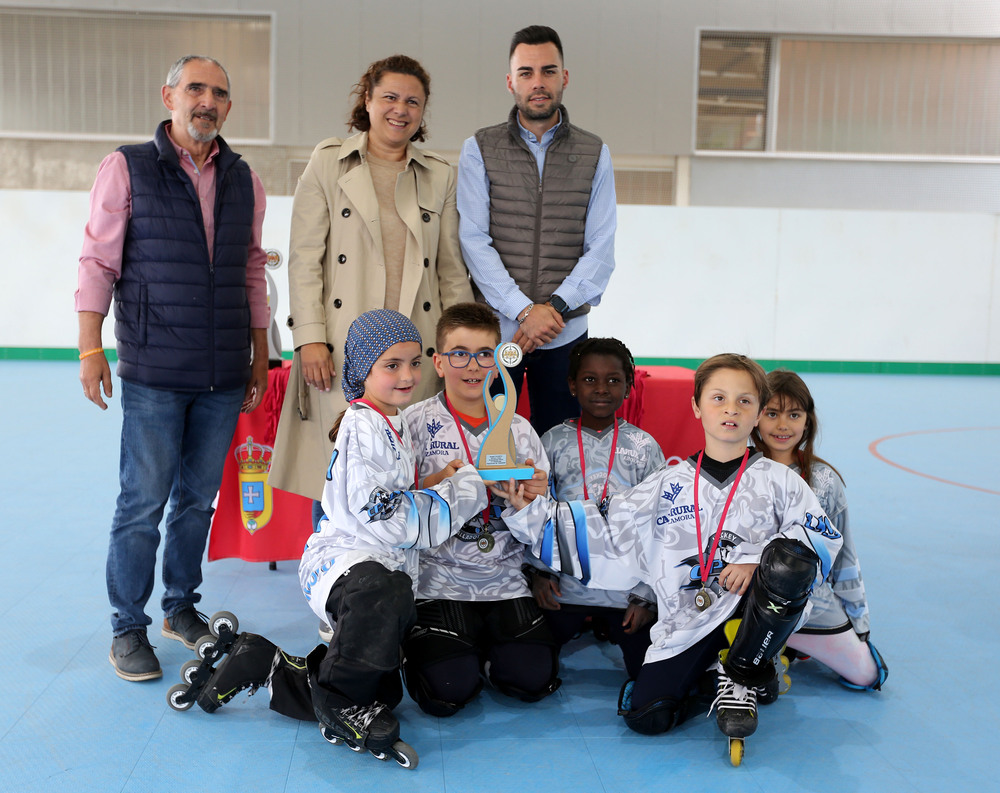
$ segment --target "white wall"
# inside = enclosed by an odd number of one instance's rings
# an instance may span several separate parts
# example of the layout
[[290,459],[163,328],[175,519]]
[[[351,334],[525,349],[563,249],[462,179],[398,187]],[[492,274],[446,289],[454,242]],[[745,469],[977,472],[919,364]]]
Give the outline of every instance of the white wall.
[[[621,337],[637,357],[701,358],[720,351],[741,351],[756,357],[809,360],[1000,363],[1000,215],[978,213],[868,212],[825,210],[620,206],[616,270],[603,303],[591,314],[591,334]],[[3,241],[3,289],[0,293],[0,347],[70,348],[76,345],[77,329],[73,305],[77,265],[89,198],[82,192],[0,191],[0,237]],[[287,254],[291,198],[270,197],[262,242]],[[281,297],[275,311],[286,350],[292,342],[285,326],[287,302]],[[274,275],[280,293],[288,290],[283,267]],[[114,344],[110,321],[105,325],[105,345]]]
[[637,357],[704,357],[722,351],[744,352],[754,357],[809,360],[1000,363],[1000,216],[987,214],[875,212],[828,210],[640,207],[619,207],[619,227],[616,243],[618,267],[602,304],[593,314],[591,334],[620,336]]

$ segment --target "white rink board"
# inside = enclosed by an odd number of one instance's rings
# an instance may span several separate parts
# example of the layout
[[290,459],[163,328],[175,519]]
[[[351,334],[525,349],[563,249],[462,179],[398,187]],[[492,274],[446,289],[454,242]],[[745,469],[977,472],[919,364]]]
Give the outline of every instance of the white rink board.
[[[869,212],[780,209],[620,206],[616,249],[617,267],[602,304],[591,313],[591,335],[613,335],[623,339],[637,357],[701,358],[719,351],[740,351],[756,357],[812,360],[1000,363],[1000,217],[981,213]],[[86,192],[0,191],[0,233],[6,244],[3,269],[5,287],[0,293],[0,347],[69,348],[76,346],[77,326],[73,305],[77,265],[89,200]],[[269,197],[263,237],[264,246],[280,250],[286,262],[292,197]],[[280,293],[275,311],[285,351],[292,346],[287,327],[287,283],[284,265],[272,273]],[[113,345],[110,321],[105,327],[104,344]]]

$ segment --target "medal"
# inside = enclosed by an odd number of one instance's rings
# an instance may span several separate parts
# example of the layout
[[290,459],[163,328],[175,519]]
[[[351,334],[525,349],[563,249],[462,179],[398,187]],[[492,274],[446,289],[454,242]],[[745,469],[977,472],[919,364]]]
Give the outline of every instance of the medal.
[[493,535],[489,531],[485,531],[477,540],[476,543],[479,550],[484,553],[488,553],[492,551],[495,546],[495,541]]
[[729,509],[747,465],[749,454],[749,447],[744,453],[739,469],[725,504],[714,539],[706,553],[703,549],[700,517],[699,496],[699,478],[704,451],[699,453],[695,469],[694,484],[694,504],[700,577],[702,586],[695,598],[696,608],[700,611],[706,611],[712,604],[713,598],[707,588],[715,555],[719,545],[723,528]]

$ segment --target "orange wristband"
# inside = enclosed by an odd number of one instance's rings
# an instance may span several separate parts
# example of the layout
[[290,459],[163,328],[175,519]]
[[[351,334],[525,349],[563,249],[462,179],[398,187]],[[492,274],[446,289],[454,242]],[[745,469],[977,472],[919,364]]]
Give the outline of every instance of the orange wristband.
[[91,356],[104,352],[104,347],[95,348],[79,354],[79,359],[81,361]]

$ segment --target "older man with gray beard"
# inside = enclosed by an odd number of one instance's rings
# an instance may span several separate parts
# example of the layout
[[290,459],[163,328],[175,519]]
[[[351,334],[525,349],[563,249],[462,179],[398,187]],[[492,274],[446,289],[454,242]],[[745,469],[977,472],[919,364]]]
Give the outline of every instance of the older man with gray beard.
[[75,299],[79,321],[80,377],[85,397],[104,410],[112,391],[111,370],[103,349],[102,326],[113,298],[122,407],[120,491],[112,524],[107,569],[113,640],[109,658],[118,676],[131,682],[159,678],[163,673],[145,632],[151,620],[143,611],[153,589],[160,520],[169,501],[163,562],[162,635],[191,647],[209,630],[194,605],[200,600],[201,562],[225,459],[240,412],[256,409],[267,386],[267,329],[269,321],[261,233],[266,201],[260,180],[218,134],[231,108],[229,75],[217,61],[203,56],[185,56],[172,65],[160,94],[171,119],[160,123],[151,142],[121,147],[102,161],[92,191]]

